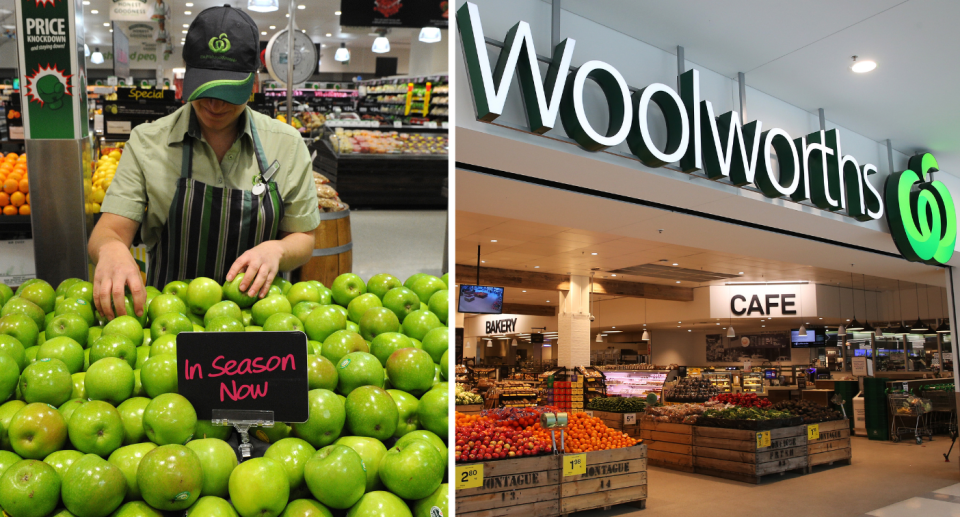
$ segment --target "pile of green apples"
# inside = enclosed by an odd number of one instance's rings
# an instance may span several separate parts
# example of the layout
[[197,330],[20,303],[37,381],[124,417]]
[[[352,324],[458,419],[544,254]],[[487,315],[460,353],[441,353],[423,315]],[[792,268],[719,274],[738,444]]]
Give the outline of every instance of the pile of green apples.
[[[137,318],[128,294],[125,314],[107,322],[92,306],[93,284],[77,279],[64,280],[56,289],[41,279],[27,281],[14,292],[0,282],[0,506],[8,517],[149,517],[179,515],[198,517],[303,517],[343,515],[350,517],[435,517],[449,514],[446,477],[448,457],[448,279],[417,273],[402,283],[390,274],[379,274],[365,282],[355,274],[342,274],[328,288],[316,280],[293,283],[275,279],[266,298],[251,298],[239,290],[242,274],[222,286],[207,277],[169,283],[162,291],[148,286],[144,314]],[[269,444],[264,455],[239,462],[235,449],[227,441],[235,430],[200,419],[190,402],[177,392],[177,335],[182,332],[220,332],[225,331],[302,331],[308,336],[309,419],[305,422],[250,429],[253,436]]]

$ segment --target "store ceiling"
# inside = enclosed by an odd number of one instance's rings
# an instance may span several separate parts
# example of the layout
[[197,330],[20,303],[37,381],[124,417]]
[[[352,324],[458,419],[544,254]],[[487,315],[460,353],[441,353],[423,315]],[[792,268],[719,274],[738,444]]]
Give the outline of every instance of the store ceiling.
[[[956,49],[960,47],[960,32],[955,29],[960,15],[960,2],[945,0],[916,1],[892,0],[810,0],[802,2],[772,2],[764,0],[730,0],[722,2],[695,0],[656,1],[650,0],[562,0],[563,9],[675,54],[677,44],[684,47],[686,60],[732,78],[744,71],[748,85],[811,112],[823,107],[827,120],[878,141],[891,139],[894,148],[909,155],[921,151],[934,151],[943,170],[960,171],[960,122],[955,115],[960,109],[954,86],[960,81],[960,68],[956,67]],[[848,69],[853,55],[878,62],[878,69],[866,74],[854,74]]]

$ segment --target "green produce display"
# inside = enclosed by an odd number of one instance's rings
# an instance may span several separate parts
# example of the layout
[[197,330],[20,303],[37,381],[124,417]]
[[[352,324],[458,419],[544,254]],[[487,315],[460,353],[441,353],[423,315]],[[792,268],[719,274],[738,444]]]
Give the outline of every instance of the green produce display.
[[709,418],[716,418],[730,420],[749,420],[753,421],[762,420],[785,419],[792,416],[790,412],[773,409],[762,409],[753,407],[749,408],[741,407],[723,409],[709,409],[703,412],[703,416]]
[[[239,278],[222,286],[207,278],[172,282],[162,291],[149,287],[143,317],[120,316],[109,322],[92,309],[92,292],[73,292],[88,283],[69,278],[56,290],[43,280],[31,280],[32,287],[12,296],[0,309],[0,506],[8,517],[58,516],[89,517],[162,515],[268,517],[300,515],[436,515],[450,515],[446,499],[446,446],[448,410],[447,378],[438,361],[447,357],[447,328],[436,314],[425,308],[410,312],[415,321],[399,319],[381,304],[393,292],[418,297],[391,275],[378,275],[369,292],[360,276],[345,273],[328,288],[313,280],[292,285],[278,278],[262,301],[239,295]],[[270,444],[263,457],[238,462],[235,449],[227,442],[234,430],[199,420],[191,402],[177,392],[176,336],[182,332],[261,330],[301,330],[309,338],[309,421],[251,429],[251,435]],[[417,279],[431,297],[448,289],[443,279],[421,274]],[[368,352],[381,333],[397,344],[380,358]],[[85,296],[56,296],[61,291]],[[375,508],[388,508],[387,513],[373,513]],[[269,348],[269,334],[260,334]],[[133,312],[129,294],[125,306]]]
[[602,397],[590,400],[587,405],[587,409],[601,411],[624,413],[643,412],[646,407],[646,399],[639,397]]
[[778,402],[777,404],[773,405],[773,409],[787,412],[795,416],[803,417],[804,423],[814,423],[835,420],[839,420],[843,418],[840,412],[820,405],[809,400],[791,400]]
[[465,389],[464,385],[460,383],[456,383],[456,404],[458,405],[483,404],[483,399],[479,394],[473,393]]

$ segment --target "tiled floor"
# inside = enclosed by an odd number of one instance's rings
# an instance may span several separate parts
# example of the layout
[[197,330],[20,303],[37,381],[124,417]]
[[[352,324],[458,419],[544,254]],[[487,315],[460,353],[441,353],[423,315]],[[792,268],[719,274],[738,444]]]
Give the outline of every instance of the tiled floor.
[[904,501],[869,512],[865,515],[876,517],[913,517],[917,516],[930,517],[960,517],[960,484],[956,484],[917,497],[913,497]]
[[365,280],[379,273],[390,273],[403,281],[413,273],[425,273],[438,276],[442,275],[443,248],[445,241],[447,211],[372,211],[352,211],[350,215],[353,247],[353,271]]

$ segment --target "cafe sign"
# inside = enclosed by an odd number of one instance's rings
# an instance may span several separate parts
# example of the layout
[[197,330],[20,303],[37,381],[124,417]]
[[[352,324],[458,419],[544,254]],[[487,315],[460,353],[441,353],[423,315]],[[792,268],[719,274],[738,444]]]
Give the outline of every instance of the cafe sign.
[[[879,220],[885,213],[899,251],[908,260],[943,265],[951,258],[956,238],[956,218],[950,194],[942,183],[925,181],[926,173],[937,170],[932,154],[910,161],[909,170],[891,175],[883,186],[874,185],[868,178],[878,172],[877,167],[844,153],[838,129],[822,130],[795,138],[779,127],[764,127],[762,120],[744,122],[736,110],[717,115],[711,102],[700,98],[699,70],[692,69],[680,75],[679,92],[666,84],[654,83],[632,93],[618,69],[600,60],[589,60],[570,71],[576,40],[567,37],[554,48],[545,76],[541,72],[529,23],[520,21],[509,30],[494,67],[491,63],[477,5],[467,2],[457,12],[457,22],[477,119],[490,123],[502,115],[514,74],[518,77],[529,132],[543,135],[555,128],[558,115],[567,134],[581,147],[594,153],[626,142],[632,154],[645,165],[654,168],[677,162],[683,173],[702,171],[709,180],[728,180],[738,188],[753,184],[765,197],[809,202],[823,210],[844,214],[859,221]],[[599,86],[607,103],[607,128],[595,128],[588,119],[583,93],[588,79]],[[666,142],[662,149],[655,144],[646,118],[652,104],[662,112],[666,123]]]

